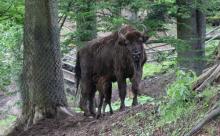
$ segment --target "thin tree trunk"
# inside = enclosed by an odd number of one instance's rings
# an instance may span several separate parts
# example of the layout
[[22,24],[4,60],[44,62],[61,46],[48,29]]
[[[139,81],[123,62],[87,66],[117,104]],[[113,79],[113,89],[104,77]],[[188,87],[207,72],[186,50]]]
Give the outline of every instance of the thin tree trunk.
[[[193,5],[193,0],[176,0],[178,7],[179,5],[178,12],[179,16],[177,18],[177,37],[185,42],[183,45],[179,45],[179,47],[177,47],[178,56],[177,58],[179,66],[184,69],[190,70],[194,70],[197,74],[201,74],[202,71],[204,67],[204,58],[205,54],[204,50],[205,34],[205,15],[199,10],[194,7],[198,5]],[[185,14],[188,13],[188,15]]]

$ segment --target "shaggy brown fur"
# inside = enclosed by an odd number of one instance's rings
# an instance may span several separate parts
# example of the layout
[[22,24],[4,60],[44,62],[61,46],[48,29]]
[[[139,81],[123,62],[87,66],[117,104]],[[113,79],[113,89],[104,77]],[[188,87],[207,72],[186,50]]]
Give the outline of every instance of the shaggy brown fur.
[[[80,81],[81,87],[81,92],[82,98],[80,101],[80,108],[84,111],[86,115],[90,113],[95,115],[93,104],[93,100],[97,87],[97,83],[99,79],[105,77],[105,85],[103,88],[107,89],[102,92],[110,92],[111,88],[109,85],[113,82],[118,81],[119,94],[121,102],[120,110],[124,110],[125,106],[124,102],[126,94],[126,78],[130,78],[132,85],[132,91],[134,94],[133,102],[132,105],[138,105],[137,96],[139,88],[139,83],[141,79],[143,65],[146,60],[146,55],[144,49],[143,44],[148,38],[147,36],[130,26],[126,25],[121,28],[119,32],[117,31],[106,37],[88,42],[86,46],[79,50],[77,54],[77,60],[75,70],[76,75],[77,89]],[[89,101],[89,109],[87,109],[87,101]]]
[[[113,111],[111,106],[111,102],[112,88],[112,84],[109,79],[110,78],[106,77],[102,76],[104,77],[100,77],[97,82],[97,88],[99,92],[99,99],[98,112],[96,117],[99,118],[101,116],[101,112],[102,106],[103,105],[103,114],[105,114],[106,105],[108,104],[109,105],[110,113],[111,114],[113,114]],[[103,101],[104,102],[104,106],[103,103]]]

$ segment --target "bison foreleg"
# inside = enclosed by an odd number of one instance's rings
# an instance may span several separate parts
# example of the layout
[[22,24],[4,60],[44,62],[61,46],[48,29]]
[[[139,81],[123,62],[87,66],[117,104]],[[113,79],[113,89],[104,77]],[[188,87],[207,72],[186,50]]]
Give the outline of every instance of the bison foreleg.
[[122,112],[125,108],[125,104],[124,100],[125,102],[126,92],[126,79],[122,79],[124,80],[118,80],[119,95],[121,102],[120,109]]
[[134,96],[133,99],[132,106],[134,106],[138,105],[137,94],[138,96],[139,90],[139,84],[141,80],[141,74],[140,73],[136,73],[132,80],[131,79],[132,85],[132,91]]
[[[92,96],[92,88],[91,81],[85,78],[82,78],[81,83],[81,93],[80,106],[81,110],[85,111],[84,112],[84,115],[87,116],[91,115],[90,114],[89,112],[91,112],[91,107],[93,104],[93,99],[91,104],[91,99],[95,97]],[[88,101],[89,103],[89,110],[88,107]]]
[[95,91],[96,90],[92,89],[89,96],[89,110],[93,117],[94,116],[96,115],[95,110],[94,103]]

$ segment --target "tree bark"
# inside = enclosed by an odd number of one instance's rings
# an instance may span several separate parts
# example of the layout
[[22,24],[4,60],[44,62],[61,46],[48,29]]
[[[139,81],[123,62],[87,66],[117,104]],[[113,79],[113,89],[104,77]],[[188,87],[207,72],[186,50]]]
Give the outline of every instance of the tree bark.
[[63,111],[63,109],[67,106],[67,102],[66,97],[64,91],[64,86],[63,75],[61,70],[61,66],[59,40],[58,13],[56,0],[25,0],[25,15],[24,38],[24,53],[23,69],[21,79],[21,94],[23,102],[21,122],[19,123],[24,125],[23,128],[27,128],[41,119],[46,118],[56,117],[59,110]]
[[[205,27],[206,29],[205,24],[206,24],[205,20],[205,16],[203,12],[197,8],[194,8],[198,5],[193,5],[193,0],[176,0],[178,6],[177,27],[177,35],[178,39],[184,40],[184,44],[179,45],[179,47],[177,47],[177,51],[178,55],[177,60],[180,67],[187,70],[194,70],[197,74],[201,74],[204,67],[205,61],[204,62],[205,52],[204,48],[205,42],[205,32],[206,34]],[[202,5],[202,0],[198,2]]]

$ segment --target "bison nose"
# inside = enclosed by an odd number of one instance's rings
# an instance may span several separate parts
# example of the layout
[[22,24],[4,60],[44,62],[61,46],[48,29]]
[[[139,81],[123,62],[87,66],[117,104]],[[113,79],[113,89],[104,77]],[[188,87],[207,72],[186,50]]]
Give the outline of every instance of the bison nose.
[[138,61],[140,59],[140,55],[134,55],[132,56],[134,60],[134,61]]

